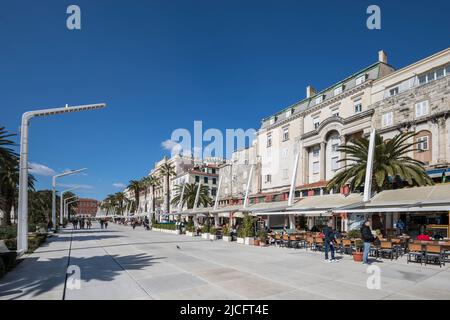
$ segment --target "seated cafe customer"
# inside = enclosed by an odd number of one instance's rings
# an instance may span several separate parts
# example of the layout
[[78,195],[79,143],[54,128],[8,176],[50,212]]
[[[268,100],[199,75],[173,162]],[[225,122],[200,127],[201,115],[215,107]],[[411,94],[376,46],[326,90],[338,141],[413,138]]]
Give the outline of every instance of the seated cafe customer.
[[422,241],[429,241],[431,240],[429,236],[426,234],[423,233],[421,234],[417,237],[417,240]]

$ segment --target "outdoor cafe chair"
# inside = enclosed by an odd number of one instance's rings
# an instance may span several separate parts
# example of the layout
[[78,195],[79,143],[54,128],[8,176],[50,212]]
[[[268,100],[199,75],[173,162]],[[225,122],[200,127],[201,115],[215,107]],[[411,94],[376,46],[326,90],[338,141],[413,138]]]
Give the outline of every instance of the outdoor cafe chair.
[[425,253],[422,247],[422,244],[415,243],[411,243],[410,245],[409,243],[409,251],[407,257],[407,263],[412,262],[420,262],[422,266],[422,264],[425,258]]
[[306,249],[309,249],[314,250],[315,246],[315,242],[313,237],[307,237],[306,240]]
[[314,250],[317,251],[323,251],[324,249],[324,242],[323,238],[319,237],[316,237],[315,239],[315,243]]
[[297,249],[299,245],[299,241],[297,240],[297,236],[293,235],[292,234],[289,238],[289,247]]
[[402,239],[398,238],[394,238],[392,239],[391,240],[392,244],[397,253],[397,255],[403,256],[405,252],[406,247],[405,243]]
[[334,244],[336,253],[337,252],[343,254],[344,250],[342,242],[342,239],[338,239],[340,238],[336,239],[335,238],[335,242]]
[[444,253],[441,246],[437,244],[428,244],[427,246],[426,244],[425,257],[425,265],[429,262],[435,263],[439,263],[439,266],[442,267],[442,265],[445,265],[445,260]]
[[285,236],[284,234],[281,240],[281,246],[284,247],[289,247],[289,241],[290,243],[289,237],[290,236],[286,234]]
[[281,242],[282,238],[281,240],[281,235],[278,233],[276,233],[275,236],[275,246],[281,246]]
[[394,256],[397,260],[398,256],[397,252],[391,241],[380,241],[380,244],[379,255],[381,258],[386,257],[390,258],[392,261],[394,258]]
[[343,239],[342,241],[342,245],[343,253],[351,255],[353,250],[352,247],[352,241],[349,239]]

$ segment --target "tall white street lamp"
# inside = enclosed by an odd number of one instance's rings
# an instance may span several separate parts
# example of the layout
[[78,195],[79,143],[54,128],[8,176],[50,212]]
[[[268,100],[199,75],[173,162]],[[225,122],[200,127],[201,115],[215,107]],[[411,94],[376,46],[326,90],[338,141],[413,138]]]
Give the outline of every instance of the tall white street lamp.
[[75,199],[78,199],[78,196],[72,196],[74,197],[70,197],[64,200],[64,214],[68,219],[69,215],[68,206],[68,201]]
[[65,211],[63,211],[64,209],[64,194],[68,192],[70,192],[76,190],[80,188],[80,186],[75,186],[75,187],[65,190],[60,193],[60,222],[61,226],[63,224],[63,220]]
[[21,128],[20,162],[19,181],[18,217],[18,224],[17,251],[20,256],[28,250],[28,140],[29,124],[31,119],[37,117],[41,117],[67,113],[100,109],[106,107],[106,104],[102,103],[100,104],[84,105],[80,106],[70,107],[66,105],[66,107],[32,111],[24,113],[22,117]]
[[72,170],[53,176],[52,183],[52,219],[54,230],[57,230],[56,209],[56,180],[59,178],[67,176],[76,174],[87,170],[87,168],[82,168],[84,169]]

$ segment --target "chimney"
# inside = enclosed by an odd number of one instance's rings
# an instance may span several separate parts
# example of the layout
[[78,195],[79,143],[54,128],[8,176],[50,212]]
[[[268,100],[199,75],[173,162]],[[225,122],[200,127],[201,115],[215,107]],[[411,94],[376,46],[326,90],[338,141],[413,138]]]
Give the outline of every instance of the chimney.
[[378,61],[383,63],[387,64],[387,54],[382,50],[381,49],[378,53]]
[[316,94],[316,90],[310,85],[308,85],[306,89],[306,98],[309,98]]

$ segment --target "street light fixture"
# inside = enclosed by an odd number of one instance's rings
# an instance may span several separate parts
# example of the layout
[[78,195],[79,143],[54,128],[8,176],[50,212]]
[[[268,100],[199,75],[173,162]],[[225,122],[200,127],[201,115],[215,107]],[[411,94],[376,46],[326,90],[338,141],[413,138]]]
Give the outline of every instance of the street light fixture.
[[64,209],[64,194],[68,192],[70,192],[76,190],[80,188],[80,186],[75,186],[75,187],[62,191],[60,195],[60,222],[61,226],[63,224],[63,220],[65,211],[63,211]]
[[20,160],[19,183],[18,214],[17,251],[20,256],[28,250],[28,138],[29,124],[31,119],[37,117],[42,117],[66,113],[93,110],[105,108],[106,104],[102,103],[98,104],[86,105],[70,107],[67,104],[66,107],[31,111],[24,113],[22,117],[21,128]]
[[72,170],[53,176],[52,183],[52,218],[53,226],[54,230],[57,230],[56,209],[56,180],[59,178],[79,173],[87,170],[87,168],[82,168],[84,169]]
[[76,198],[77,200],[78,198],[78,196],[72,196],[74,197],[70,197],[64,200],[64,213],[67,218],[69,217],[68,210],[68,203],[67,203],[68,201]]

